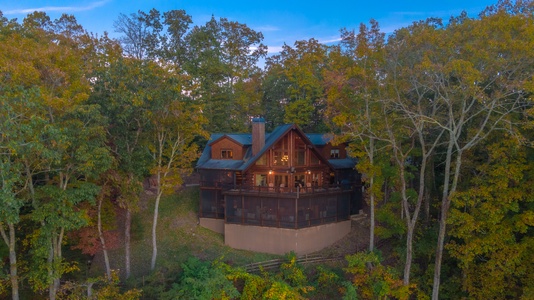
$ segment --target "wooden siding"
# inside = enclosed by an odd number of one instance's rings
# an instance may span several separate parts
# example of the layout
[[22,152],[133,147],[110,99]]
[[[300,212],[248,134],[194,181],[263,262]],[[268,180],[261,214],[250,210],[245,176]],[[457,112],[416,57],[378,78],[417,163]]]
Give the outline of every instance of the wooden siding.
[[334,146],[330,143],[327,143],[324,147],[320,148],[320,150],[322,153],[323,157],[327,158],[325,159],[330,159],[331,151],[333,149],[339,149],[339,159],[342,159],[347,158],[346,144],[340,144],[336,146]]
[[224,150],[232,150],[233,154],[233,160],[242,160],[244,155],[244,147],[226,137],[218,141],[212,145],[211,146],[212,151],[211,156],[212,159],[222,159],[221,155],[221,151]]

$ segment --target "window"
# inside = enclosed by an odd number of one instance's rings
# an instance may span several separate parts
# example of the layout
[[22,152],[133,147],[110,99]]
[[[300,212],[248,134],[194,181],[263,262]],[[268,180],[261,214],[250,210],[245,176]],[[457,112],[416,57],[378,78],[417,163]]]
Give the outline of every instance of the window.
[[339,149],[331,149],[330,158],[339,158]]
[[273,161],[273,165],[278,166],[287,166],[289,163],[289,148],[288,137],[286,136],[280,141],[275,145],[273,153],[274,154]]
[[278,166],[287,166],[289,161],[289,152],[287,151],[276,151],[275,149],[274,154],[274,158],[273,165]]
[[221,150],[221,158],[224,159],[231,159],[233,158],[233,154],[232,150],[224,149],[225,150]]
[[286,175],[275,175],[275,186],[278,187],[288,187],[288,176]]
[[266,154],[262,155],[256,162],[256,165],[266,165],[267,161],[266,156]]
[[267,174],[255,174],[255,185],[258,186],[267,186]]
[[305,158],[307,157],[305,156],[306,150],[306,144],[299,138],[301,137],[297,137],[295,140],[294,158],[293,163],[298,166],[304,166],[306,162]]

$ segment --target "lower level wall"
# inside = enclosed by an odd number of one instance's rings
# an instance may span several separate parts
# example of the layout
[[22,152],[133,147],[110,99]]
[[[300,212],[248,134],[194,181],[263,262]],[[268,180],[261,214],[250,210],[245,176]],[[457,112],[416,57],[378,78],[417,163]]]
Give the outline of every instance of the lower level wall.
[[225,226],[224,219],[203,218],[202,218],[199,218],[199,224],[203,227],[207,228],[213,231],[222,234],[226,233],[225,232]]
[[231,224],[223,224],[225,239],[225,244],[233,248],[275,254],[284,254],[292,251],[299,255],[302,255],[317,251],[331,245],[342,238],[351,231],[351,221],[348,220],[337,223],[333,223],[301,229],[288,229],[245,225]]

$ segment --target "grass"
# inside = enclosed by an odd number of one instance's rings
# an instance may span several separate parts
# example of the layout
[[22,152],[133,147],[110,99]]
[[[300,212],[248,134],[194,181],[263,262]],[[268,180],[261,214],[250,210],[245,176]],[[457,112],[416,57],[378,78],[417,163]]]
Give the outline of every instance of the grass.
[[[272,259],[280,256],[233,249],[225,245],[223,236],[198,225],[198,212],[199,191],[198,187],[189,187],[169,196],[164,197],[160,202],[157,235],[158,256],[156,262],[156,271],[165,272],[179,270],[181,264],[191,256],[195,256],[202,260],[214,260],[219,259],[232,265],[239,266],[250,263]],[[144,209],[134,215],[132,219],[131,268],[133,278],[138,279],[151,274],[150,265],[152,253],[152,239],[151,234],[153,218],[154,200],[153,196],[143,200]],[[123,269],[124,263],[124,248],[122,247],[110,251],[111,267],[115,269]],[[100,262],[93,266],[91,273],[96,276],[103,274],[105,270]]]

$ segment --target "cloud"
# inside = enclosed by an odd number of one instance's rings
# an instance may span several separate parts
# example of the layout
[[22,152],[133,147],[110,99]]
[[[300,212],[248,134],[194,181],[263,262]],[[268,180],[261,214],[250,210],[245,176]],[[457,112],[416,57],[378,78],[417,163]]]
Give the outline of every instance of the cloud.
[[264,25],[266,26],[262,26],[256,27],[256,30],[262,32],[270,32],[279,31],[280,29],[278,27],[270,25]]
[[268,52],[269,54],[278,53],[282,52],[283,48],[282,46],[268,46]]
[[9,10],[4,12],[5,15],[18,14],[25,14],[32,13],[36,11],[49,12],[58,12],[67,13],[85,11],[91,10],[105,5],[110,0],[102,0],[104,1],[99,1],[91,3],[85,6],[49,6],[32,8],[28,8]]
[[319,39],[319,43],[323,44],[327,44],[334,43],[341,41],[341,37],[337,36],[339,37],[334,37],[322,39]]

